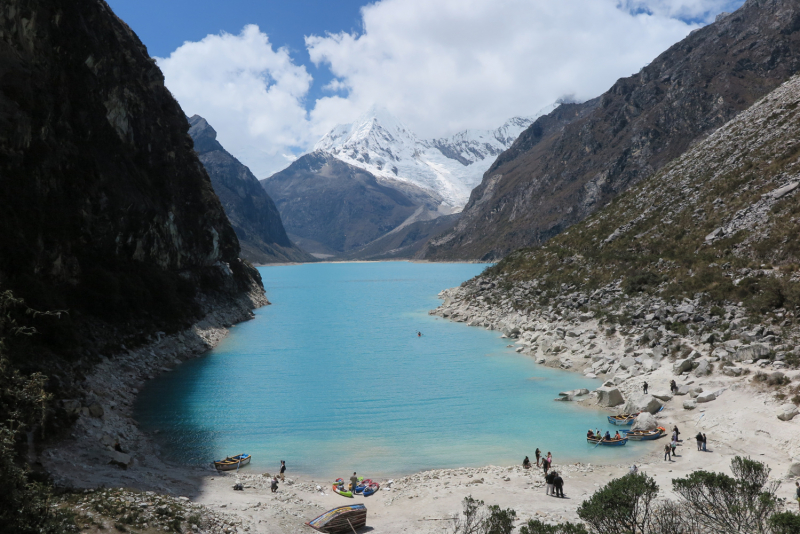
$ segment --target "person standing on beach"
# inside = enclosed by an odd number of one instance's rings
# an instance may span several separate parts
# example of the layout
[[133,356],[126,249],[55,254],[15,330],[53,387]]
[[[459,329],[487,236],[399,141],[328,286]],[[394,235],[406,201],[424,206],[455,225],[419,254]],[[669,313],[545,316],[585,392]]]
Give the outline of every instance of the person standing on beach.
[[667,443],[664,448],[664,460],[667,461],[672,461],[670,453],[671,453],[671,444]]
[[552,467],[552,462],[553,462],[551,453],[548,450],[547,456],[548,468]]
[[562,498],[564,497],[563,488],[564,481],[562,477],[556,471],[556,475],[554,479],[554,483],[555,495]]
[[677,426],[674,426],[673,432],[674,436],[674,441],[678,442],[679,441],[680,441],[679,435],[680,433]]
[[697,446],[697,450],[700,451],[702,450],[703,441],[703,437],[702,433],[698,432],[696,436]]
[[285,481],[285,476],[286,466],[285,461],[281,460],[280,475],[281,481]]
[[548,469],[549,471],[550,466],[549,462],[547,458],[544,458],[541,463],[544,473],[546,476],[548,473]]
[[351,490],[354,494],[356,489],[358,485],[358,479],[356,473],[357,472],[354,472],[352,477],[350,477],[351,486]]
[[648,383],[645,381],[643,384],[643,393],[646,394],[648,393]]
[[676,380],[671,380],[670,385],[670,389],[673,394],[677,393],[678,389],[678,387],[675,381]]
[[537,467],[540,467],[540,461],[541,453],[540,449],[537,448],[535,452],[536,462]]
[[557,473],[554,471],[545,476],[546,488],[546,495],[555,495],[554,488],[554,483]]
[[706,446],[707,442],[707,439],[705,433],[703,433],[702,436],[702,451],[707,452]]

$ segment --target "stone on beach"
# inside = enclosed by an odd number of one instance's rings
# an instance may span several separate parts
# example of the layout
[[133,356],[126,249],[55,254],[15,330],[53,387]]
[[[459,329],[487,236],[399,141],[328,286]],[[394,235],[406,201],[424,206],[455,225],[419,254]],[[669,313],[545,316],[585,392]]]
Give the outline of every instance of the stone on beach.
[[657,393],[652,393],[652,396],[657,399],[663,402],[667,402],[671,400],[672,400],[673,396],[671,393],[661,392],[655,392]]
[[602,386],[596,390],[598,397],[598,404],[603,406],[612,407],[617,406],[625,402],[621,393],[617,387]]
[[623,410],[626,413],[647,412],[653,414],[660,410],[662,406],[662,403],[651,395],[647,394],[643,394],[628,400]]
[[710,392],[706,392],[700,393],[696,398],[697,403],[704,403],[714,401],[717,397],[717,393],[709,391]]
[[697,401],[693,399],[685,399],[683,403],[683,408],[687,410],[691,410],[695,409],[697,405]]
[[777,416],[779,420],[786,421],[790,421],[798,414],[798,410],[797,406],[791,403],[788,403],[781,406],[778,412]]
[[657,428],[658,425],[655,416],[648,412],[643,412],[638,415],[635,420],[632,426],[631,430],[644,430],[648,431]]

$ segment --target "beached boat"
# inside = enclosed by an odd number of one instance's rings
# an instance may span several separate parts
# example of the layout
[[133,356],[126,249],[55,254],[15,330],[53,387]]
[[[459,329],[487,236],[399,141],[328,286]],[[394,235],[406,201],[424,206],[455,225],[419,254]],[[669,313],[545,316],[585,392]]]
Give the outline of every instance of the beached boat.
[[334,508],[305,524],[321,532],[334,534],[339,533],[350,533],[366,525],[367,508],[362,504],[355,504]]
[[250,463],[251,455],[243,453],[235,456],[228,457],[223,460],[212,462],[215,468],[220,471],[224,471],[235,470]]
[[627,438],[634,441],[651,440],[657,439],[666,433],[666,429],[663,427],[657,427],[656,429],[649,431],[640,430],[636,430],[628,431],[626,435]]
[[344,497],[353,498],[353,493],[345,488],[344,480],[340,478],[334,482],[333,487],[333,491],[338,494]]
[[622,414],[614,416],[608,416],[608,423],[615,425],[629,425],[633,423],[636,417],[639,413],[633,414]]
[[623,446],[627,444],[628,438],[624,437],[625,438],[618,439],[604,440],[592,437],[593,438],[587,437],[587,442],[590,444],[595,445],[599,444],[605,446]]
[[365,490],[363,491],[363,495],[366,497],[370,496],[377,492],[380,488],[380,485],[377,483],[370,481],[370,482]]

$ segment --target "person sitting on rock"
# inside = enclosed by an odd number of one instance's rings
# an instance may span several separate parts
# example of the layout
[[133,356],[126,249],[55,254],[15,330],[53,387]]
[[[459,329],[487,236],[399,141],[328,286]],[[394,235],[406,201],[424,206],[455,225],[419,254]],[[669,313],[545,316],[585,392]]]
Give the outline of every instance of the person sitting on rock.
[[276,475],[272,480],[270,485],[272,494],[273,493],[276,493],[278,488],[278,480]]
[[531,463],[528,456],[526,456],[523,461],[522,465],[524,469],[528,469],[531,468]]

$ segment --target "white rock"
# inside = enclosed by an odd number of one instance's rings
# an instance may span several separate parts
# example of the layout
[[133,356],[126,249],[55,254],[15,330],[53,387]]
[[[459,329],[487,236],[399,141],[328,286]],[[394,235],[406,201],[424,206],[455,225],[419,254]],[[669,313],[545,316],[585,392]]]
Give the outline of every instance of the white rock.
[[737,377],[742,375],[743,371],[742,367],[734,366],[727,366],[722,368],[722,373],[728,376],[732,376]]
[[697,377],[701,377],[706,376],[711,372],[711,365],[707,359],[701,359],[697,367],[694,371],[694,375]]
[[655,429],[658,425],[655,416],[648,412],[643,412],[638,415],[633,423],[632,430],[651,430]]
[[598,404],[609,407],[617,406],[625,402],[623,397],[618,388],[603,386],[596,390],[598,397]]
[[707,392],[699,393],[695,400],[699,403],[704,403],[709,402],[715,400],[717,396],[716,392]]
[[787,403],[780,407],[779,411],[777,415],[778,419],[785,421],[790,421],[798,414],[798,410],[797,406],[791,403]]
[[657,399],[663,402],[667,402],[671,400],[672,400],[673,396],[671,393],[659,392],[655,392],[657,393],[652,393],[652,396]]
[[687,410],[691,410],[695,409],[697,405],[697,401],[693,399],[685,399],[683,403],[683,408]]
[[789,469],[789,474],[795,476],[800,476],[800,457],[795,457],[793,459]]
[[643,394],[628,400],[623,410],[626,413],[648,412],[652,414],[660,410],[663,405],[659,400],[648,394]]

